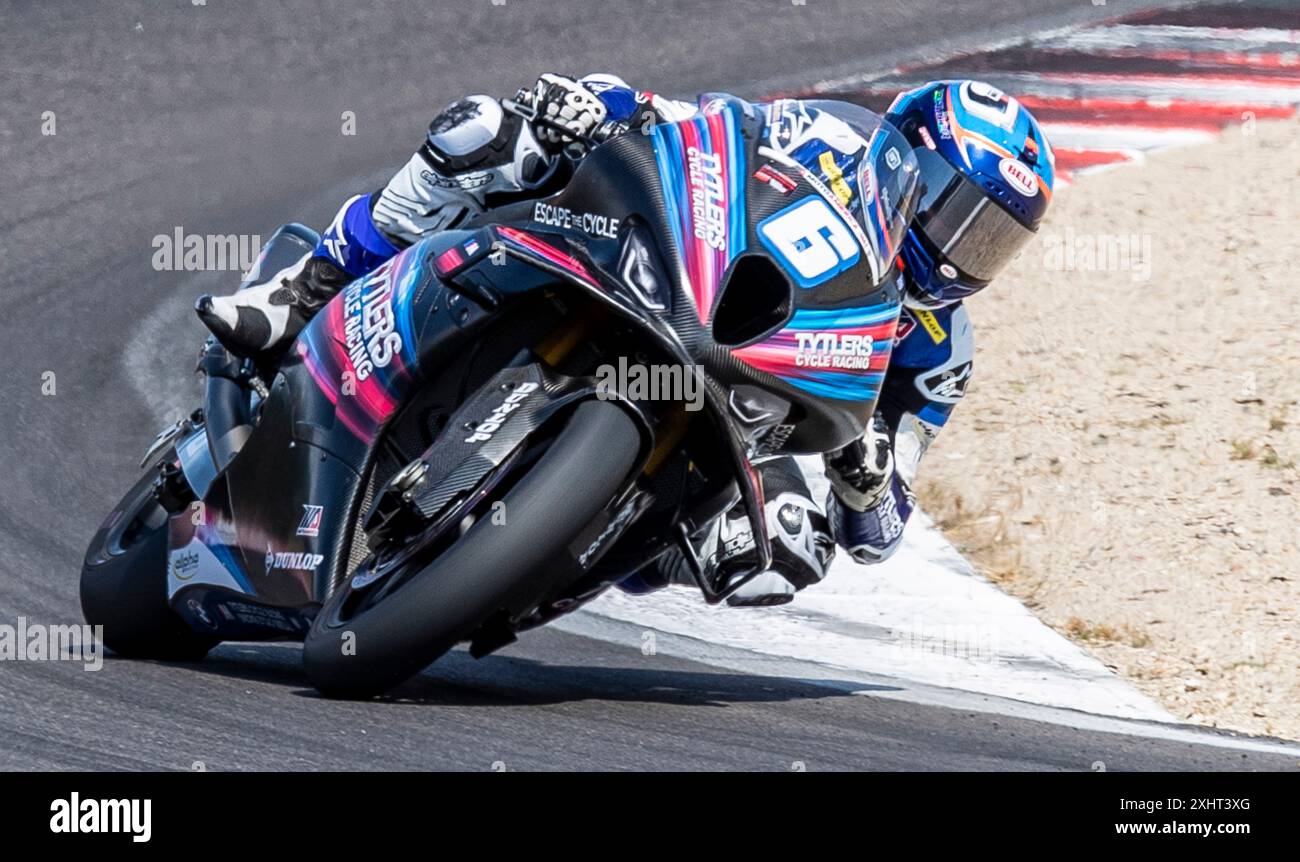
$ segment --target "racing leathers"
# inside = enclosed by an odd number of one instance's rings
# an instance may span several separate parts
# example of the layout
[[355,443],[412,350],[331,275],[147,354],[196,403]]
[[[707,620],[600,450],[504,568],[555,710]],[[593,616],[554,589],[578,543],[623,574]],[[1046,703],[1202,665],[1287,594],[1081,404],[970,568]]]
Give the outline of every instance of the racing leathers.
[[[500,205],[554,193],[568,180],[561,152],[578,140],[600,140],[656,123],[684,120],[696,114],[696,105],[634,90],[614,75],[593,75],[577,80],[547,74],[518,99],[534,112],[530,120],[490,96],[476,95],[454,102],[435,117],[421,146],[381,189],[346,200],[312,253],[262,286],[222,298],[203,297],[196,308],[206,324],[234,353],[280,350],[347,282],[366,274],[429,233],[456,227],[468,217]],[[798,466],[788,457],[772,457],[758,464],[766,494],[766,517],[774,554],[774,569],[751,582],[729,600],[736,605],[780,604],[824,576],[837,543],[862,563],[880,562],[896,550],[915,501],[909,486],[917,463],[963,392],[970,372],[970,325],[960,305],[931,312],[904,310],[875,418],[863,439],[823,458],[831,488],[824,510],[814,501]],[[681,556],[670,555],[630,576],[619,586],[636,593],[687,580]],[[733,512],[718,519],[697,540],[703,544],[743,540],[749,528],[742,514]]]

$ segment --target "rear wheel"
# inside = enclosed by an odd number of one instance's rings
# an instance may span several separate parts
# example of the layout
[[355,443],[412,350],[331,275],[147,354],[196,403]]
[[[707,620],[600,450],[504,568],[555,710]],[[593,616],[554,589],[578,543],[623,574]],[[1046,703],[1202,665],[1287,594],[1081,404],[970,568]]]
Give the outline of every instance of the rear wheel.
[[[411,566],[410,571],[389,571],[382,581],[352,589],[353,581],[340,585],[316,617],[304,645],[305,672],[316,689],[333,696],[362,697],[379,694],[418,672],[501,612],[515,618],[529,611],[555,587],[537,576],[571,544],[624,485],[635,462],[640,443],[638,428],[624,410],[612,402],[588,401],[579,406],[543,455],[501,495],[486,501],[489,512],[497,501],[503,505],[504,523],[482,516],[433,560]],[[380,564],[371,558],[361,568]]]
[[80,595],[84,618],[91,625],[103,625],[103,642],[112,651],[125,657],[185,661],[197,661],[220,641],[194,633],[167,604],[168,514],[153,492],[157,473],[147,473],[126,495],[92,539],[83,564],[80,583]]

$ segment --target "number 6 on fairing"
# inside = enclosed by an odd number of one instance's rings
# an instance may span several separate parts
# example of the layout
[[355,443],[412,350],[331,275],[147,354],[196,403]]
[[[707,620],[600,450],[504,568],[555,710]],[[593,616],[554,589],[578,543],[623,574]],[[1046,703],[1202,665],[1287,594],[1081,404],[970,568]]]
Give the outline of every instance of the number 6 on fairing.
[[812,288],[854,265],[859,260],[861,253],[858,244],[847,226],[821,197],[810,196],[769,217],[758,224],[757,231],[766,247],[789,271],[802,288]]

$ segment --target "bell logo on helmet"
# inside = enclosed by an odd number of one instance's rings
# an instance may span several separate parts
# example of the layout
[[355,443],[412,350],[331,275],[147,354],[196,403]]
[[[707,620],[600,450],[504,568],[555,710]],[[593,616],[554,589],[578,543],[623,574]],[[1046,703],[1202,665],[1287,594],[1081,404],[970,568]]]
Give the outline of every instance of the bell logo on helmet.
[[1018,192],[1025,197],[1035,197],[1040,189],[1038,177],[1029,168],[1013,158],[1008,157],[1002,159],[999,165],[1000,172],[1005,180]]

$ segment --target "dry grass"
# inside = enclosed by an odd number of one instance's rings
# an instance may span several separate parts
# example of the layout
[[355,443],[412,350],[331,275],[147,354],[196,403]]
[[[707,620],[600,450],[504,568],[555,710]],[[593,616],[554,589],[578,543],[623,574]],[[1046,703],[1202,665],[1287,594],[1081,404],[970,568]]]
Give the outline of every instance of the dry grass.
[[1115,626],[1104,623],[1090,623],[1072,615],[1064,624],[1064,632],[1075,639],[1090,642],[1119,643],[1136,648],[1144,648],[1151,645],[1151,637],[1146,633],[1126,624]]
[[1265,466],[1280,469],[1293,469],[1296,467],[1294,460],[1280,456],[1278,452],[1271,445],[1265,444],[1264,451],[1259,462]]
[[932,482],[921,482],[916,490],[919,505],[962,553],[974,562],[982,573],[995,583],[1004,584],[1022,578],[1022,568],[1018,543],[1009,540],[1014,531],[1005,508],[999,508],[986,503],[977,508],[970,508],[960,493],[954,493],[943,485]]

